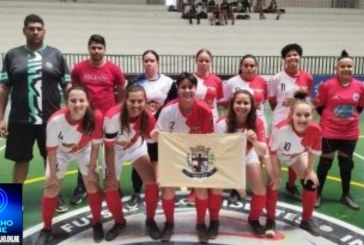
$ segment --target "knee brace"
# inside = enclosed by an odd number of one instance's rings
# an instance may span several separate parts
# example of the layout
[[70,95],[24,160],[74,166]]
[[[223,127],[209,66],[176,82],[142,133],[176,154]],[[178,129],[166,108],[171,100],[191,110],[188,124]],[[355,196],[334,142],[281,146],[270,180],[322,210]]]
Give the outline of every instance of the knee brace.
[[301,179],[301,184],[304,190],[311,191],[315,191],[317,188],[312,180],[307,180],[305,184],[303,179]]
[[344,156],[338,156],[338,160],[340,169],[340,171],[347,172],[351,172],[354,167],[354,163],[352,157],[353,156],[348,157]]

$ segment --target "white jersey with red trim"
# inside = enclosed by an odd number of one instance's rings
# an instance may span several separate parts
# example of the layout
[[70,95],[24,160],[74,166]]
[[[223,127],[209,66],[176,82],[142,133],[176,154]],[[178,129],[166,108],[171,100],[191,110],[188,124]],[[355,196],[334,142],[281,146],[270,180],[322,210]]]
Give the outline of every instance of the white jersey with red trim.
[[75,123],[72,123],[70,119],[70,109],[67,107],[65,107],[56,112],[52,115],[48,121],[46,132],[47,137],[46,142],[47,151],[51,151],[57,149],[67,153],[73,153],[78,152],[91,144],[90,143],[98,144],[102,143],[102,137],[103,115],[100,111],[96,110],[94,111],[95,121],[95,129],[90,135],[86,135],[82,133],[82,120]]
[[294,94],[297,90],[302,89],[306,91],[310,94],[312,87],[313,79],[311,75],[304,71],[300,70],[298,74],[293,77],[287,74],[287,72],[283,70],[272,77],[268,84],[268,96],[269,100],[276,102],[276,106],[273,112],[272,117],[272,125],[273,127],[283,120],[287,119],[290,111],[290,107],[286,100],[293,98]]
[[[122,109],[121,104],[118,104],[107,111],[105,115],[104,122],[104,141],[105,145],[110,146],[115,146],[115,150],[132,150],[137,148],[143,144],[143,140],[141,136],[141,115],[129,122],[130,132],[121,132],[121,125],[120,116]],[[150,139],[150,134],[151,130],[155,127],[155,121],[154,117],[150,112],[146,112],[148,123],[148,127],[145,133],[145,141]]]
[[203,102],[199,100],[195,99],[191,112],[187,115],[185,115],[181,112],[179,104],[179,99],[176,99],[167,104],[162,110],[160,115],[158,119],[157,126],[158,130],[165,132],[176,133],[204,134],[213,132],[213,119],[211,109]]
[[[257,136],[257,140],[260,142],[262,142],[266,143],[267,141],[265,128],[264,123],[260,118],[257,118],[255,124],[255,131]],[[220,118],[219,119],[214,126],[214,132],[217,133],[227,133],[227,127],[226,116],[224,116]],[[241,126],[243,127],[237,129],[235,132],[245,132],[246,130],[246,125]],[[251,144],[247,144],[247,150],[246,152],[248,153],[252,147],[252,145]]]
[[217,76],[213,74],[210,73],[207,77],[203,78],[200,77],[195,74],[194,75],[197,79],[198,83],[197,84],[196,91],[195,95],[197,99],[203,100],[205,102],[209,105],[211,109],[213,114],[214,122],[218,119],[218,115],[217,102],[218,101],[223,98],[223,92],[222,83],[221,79]]
[[269,147],[271,154],[276,154],[281,161],[289,162],[291,158],[292,159],[301,154],[305,152],[309,152],[315,155],[321,155],[321,129],[319,125],[315,123],[310,123],[304,133],[300,134],[293,130],[291,120],[287,119],[277,124],[277,125],[273,130],[269,143]]
[[235,92],[241,90],[247,90],[253,95],[254,99],[257,109],[257,116],[261,118],[266,126],[266,118],[264,112],[264,104],[267,99],[267,83],[263,77],[259,76],[255,76],[253,80],[248,82],[243,79],[240,75],[236,75],[225,82],[223,87],[224,93],[224,101],[228,102]]

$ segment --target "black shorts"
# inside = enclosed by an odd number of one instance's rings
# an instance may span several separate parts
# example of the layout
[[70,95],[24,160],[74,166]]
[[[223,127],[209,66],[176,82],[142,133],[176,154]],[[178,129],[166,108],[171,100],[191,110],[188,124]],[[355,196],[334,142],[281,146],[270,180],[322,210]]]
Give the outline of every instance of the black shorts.
[[46,149],[46,124],[38,125],[33,125],[17,123],[9,123],[8,130],[8,134],[6,143],[5,158],[17,162],[28,162],[32,160],[33,156],[33,147],[36,140],[37,142],[38,148],[41,156],[45,159],[47,154]]
[[147,145],[149,157],[150,157],[151,162],[158,161],[158,143],[148,143]]
[[342,140],[332,139],[322,138],[322,154],[326,154],[331,153],[338,151],[342,152],[349,156],[352,156],[354,152],[357,142],[357,140]]

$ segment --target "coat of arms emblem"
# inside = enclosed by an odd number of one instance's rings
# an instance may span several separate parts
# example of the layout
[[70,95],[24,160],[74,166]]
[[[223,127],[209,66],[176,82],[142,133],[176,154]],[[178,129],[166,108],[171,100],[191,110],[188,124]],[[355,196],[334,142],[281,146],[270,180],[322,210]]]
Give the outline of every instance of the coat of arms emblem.
[[206,178],[211,176],[217,172],[217,168],[215,166],[214,168],[215,155],[211,152],[211,148],[203,146],[204,145],[198,145],[194,147],[190,147],[190,153],[187,153],[187,158],[186,158],[189,169],[183,169],[182,172],[187,176],[193,178]]

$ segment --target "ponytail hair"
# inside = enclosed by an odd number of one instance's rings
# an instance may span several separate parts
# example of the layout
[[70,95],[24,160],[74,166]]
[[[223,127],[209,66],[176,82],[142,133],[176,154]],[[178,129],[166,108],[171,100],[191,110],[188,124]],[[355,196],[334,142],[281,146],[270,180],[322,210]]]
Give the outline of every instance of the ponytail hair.
[[343,50],[342,51],[340,56],[337,60],[337,62],[341,62],[340,61],[345,58],[353,59],[348,53],[345,49]]
[[[95,118],[94,113],[91,107],[89,105],[86,109],[86,111],[82,121],[82,134],[87,135],[91,135],[92,133],[95,129]],[[89,94],[87,90],[84,86],[79,85],[75,85],[68,89],[66,93],[66,99],[68,102],[69,95],[71,91],[78,90],[84,92],[88,101],[90,100]]]
[[[129,135],[131,131],[129,122],[130,124],[129,112],[127,106],[127,101],[129,97],[130,93],[135,92],[139,92],[139,91],[143,92],[145,101],[147,100],[146,95],[145,89],[140,85],[138,84],[133,84],[129,86],[128,86],[126,91],[126,95],[123,101],[122,106],[122,110],[120,114],[120,126],[122,135],[125,131]],[[140,120],[140,134],[142,138],[143,142],[148,128],[148,121],[149,123],[148,116],[146,110],[141,111]]]
[[294,101],[291,106],[291,111],[293,111],[296,106],[296,105],[301,104],[306,104],[311,106],[313,110],[313,107],[311,103],[307,98],[308,98],[308,92],[304,90],[301,89],[295,92],[293,97],[294,99]]

